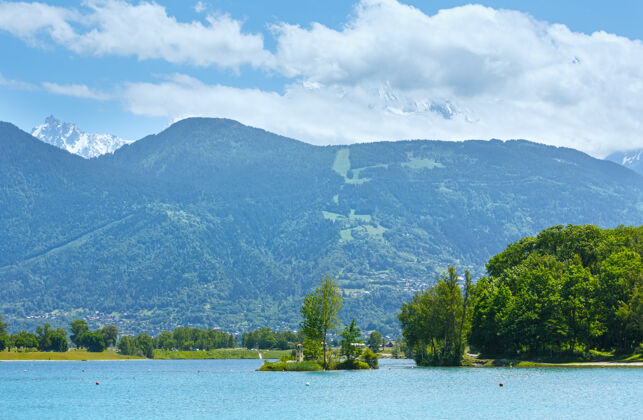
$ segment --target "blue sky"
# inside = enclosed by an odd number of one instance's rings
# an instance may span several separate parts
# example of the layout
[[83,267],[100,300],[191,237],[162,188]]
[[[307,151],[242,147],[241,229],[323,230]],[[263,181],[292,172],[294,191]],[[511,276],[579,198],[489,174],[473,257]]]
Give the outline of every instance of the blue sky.
[[290,1],[270,2],[250,0],[127,2],[121,0],[61,1],[39,3],[0,1],[0,44],[5,57],[0,64],[0,118],[28,131],[50,114],[93,132],[109,132],[131,140],[159,131],[173,121],[190,115],[223,116],[317,144],[412,138],[450,139],[479,138],[521,138],[577,148],[598,156],[614,150],[642,147],[643,70],[643,1],[480,1],[476,7],[465,1]]

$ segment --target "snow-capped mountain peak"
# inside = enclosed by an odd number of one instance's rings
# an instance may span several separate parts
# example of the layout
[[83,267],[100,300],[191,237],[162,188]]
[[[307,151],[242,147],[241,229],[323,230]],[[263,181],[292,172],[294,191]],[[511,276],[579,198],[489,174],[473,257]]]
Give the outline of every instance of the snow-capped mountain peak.
[[643,149],[635,149],[630,151],[620,152],[616,152],[606,157],[606,159],[622,165],[631,169],[643,175]]
[[132,140],[126,140],[114,135],[106,134],[87,133],[82,131],[74,124],[66,122],[61,122],[52,115],[46,118],[44,123],[34,128],[31,134],[42,141],[68,151],[69,152],[85,158],[93,158],[108,153],[112,153],[123,145],[132,143]]

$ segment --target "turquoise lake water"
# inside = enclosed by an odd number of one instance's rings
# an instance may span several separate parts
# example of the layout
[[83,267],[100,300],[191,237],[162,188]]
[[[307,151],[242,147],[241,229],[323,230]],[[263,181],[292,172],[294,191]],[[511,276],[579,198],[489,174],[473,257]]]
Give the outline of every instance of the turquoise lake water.
[[382,360],[379,371],[286,373],[254,372],[263,362],[259,360],[192,360],[186,361],[62,362],[0,362],[0,419],[42,419],[46,418],[77,419],[167,418],[178,419],[326,419],[389,419],[442,418],[521,419],[532,418],[555,419],[643,419],[643,369],[631,368],[524,369],[512,368],[414,368],[412,361]]

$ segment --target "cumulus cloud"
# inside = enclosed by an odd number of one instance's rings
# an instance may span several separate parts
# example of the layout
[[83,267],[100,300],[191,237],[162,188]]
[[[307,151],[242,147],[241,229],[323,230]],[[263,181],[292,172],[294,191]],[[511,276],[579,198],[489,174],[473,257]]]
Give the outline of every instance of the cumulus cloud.
[[[41,8],[23,3],[0,3],[0,26],[25,39],[41,39],[43,32],[56,42],[80,53],[134,55],[140,58],[162,58],[171,62],[231,66],[248,63],[285,77],[287,83],[277,92],[204,83],[185,74],[145,83],[125,83],[118,94],[127,108],[134,114],[164,116],[170,120],[190,116],[226,117],[310,142],[321,144],[421,138],[450,140],[500,138],[518,138],[577,148],[600,157],[614,150],[642,147],[643,83],[643,42],[601,32],[591,34],[575,33],[563,25],[546,23],[520,12],[472,5],[448,9],[429,15],[416,8],[391,0],[362,0],[341,28],[330,28],[316,22],[306,26],[281,23],[269,27],[276,44],[274,51],[265,50],[261,36],[243,34],[240,23],[226,16],[207,16],[207,22],[180,23],[156,3],[141,3],[135,6],[116,0],[89,2],[89,14],[46,6],[26,30],[15,27],[4,17],[7,4]],[[89,29],[81,32],[77,24],[81,19]]]
[[272,55],[263,48],[263,37],[259,34],[247,34],[242,32],[242,23],[228,16],[208,14],[204,21],[180,22],[172,16],[168,16],[165,8],[153,2],[141,2],[134,5],[121,0],[89,0],[82,11],[50,6],[42,3],[10,2],[0,2],[0,28],[32,44],[44,43],[51,41],[80,54],[103,56],[108,55],[134,56],[140,59],[162,59],[172,63],[186,63],[198,66],[209,66],[213,65],[236,68],[244,64],[256,66],[266,65]]
[[4,30],[28,42],[33,45],[39,43],[39,37],[45,34],[51,38],[55,43],[68,43],[76,36],[70,23],[79,19],[79,15],[75,11],[40,3],[10,2],[0,2],[0,30]]
[[159,83],[128,84],[124,92],[125,105],[136,114],[164,116],[174,119],[193,115],[227,117],[318,144],[417,138],[451,140],[501,138],[521,138],[580,149],[599,156],[615,150],[642,146],[641,119],[643,112],[643,43],[601,32],[590,35],[571,32],[566,26],[541,22],[523,13],[476,6],[466,6],[442,11],[432,16],[392,0],[363,0],[357,7],[351,20],[338,31],[316,23],[307,28],[282,23],[272,28],[277,39],[276,57],[279,71],[293,80],[280,93],[207,84],[186,76],[177,76]]
[[[370,91],[363,99],[363,111],[387,109],[403,125],[403,114],[414,127],[413,134],[419,137],[474,138],[526,138],[575,147],[601,154],[613,148],[641,145],[640,131],[643,108],[643,43],[601,32],[590,35],[572,32],[564,25],[543,23],[521,12],[495,9],[473,5],[444,10],[430,17],[416,8],[390,0],[364,0],[356,7],[354,16],[342,29],[335,30],[316,23],[306,29],[296,25],[282,24],[273,27],[278,43],[276,56],[282,72],[324,90],[341,91],[351,98]],[[440,114],[445,118],[436,122],[430,114]]]
[[77,98],[90,99],[102,101],[111,99],[111,95],[91,89],[85,85],[77,84],[69,84],[63,85],[47,82],[43,82],[42,85],[44,89],[53,94],[76,97]]

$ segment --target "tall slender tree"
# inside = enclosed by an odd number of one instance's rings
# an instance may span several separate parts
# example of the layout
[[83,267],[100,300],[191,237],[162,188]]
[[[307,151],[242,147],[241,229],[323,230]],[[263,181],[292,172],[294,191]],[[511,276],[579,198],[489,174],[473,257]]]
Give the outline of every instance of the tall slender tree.
[[362,342],[361,337],[361,332],[360,328],[355,325],[355,319],[353,318],[351,323],[345,327],[341,334],[342,336],[341,347],[341,351],[342,355],[346,356],[349,365],[351,365],[355,359],[359,357],[361,353],[361,349],[357,344]]
[[323,349],[323,368],[327,369],[327,336],[329,331],[336,327],[339,323],[338,313],[343,304],[341,292],[337,286],[335,281],[330,275],[325,275],[321,280],[320,286],[313,292],[305,296],[304,301],[300,310],[303,320],[301,325],[304,336],[311,344],[315,342],[319,343]]

